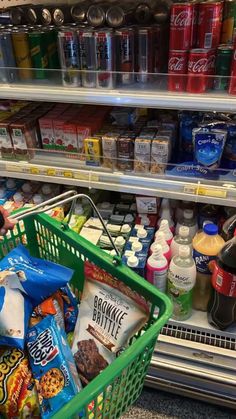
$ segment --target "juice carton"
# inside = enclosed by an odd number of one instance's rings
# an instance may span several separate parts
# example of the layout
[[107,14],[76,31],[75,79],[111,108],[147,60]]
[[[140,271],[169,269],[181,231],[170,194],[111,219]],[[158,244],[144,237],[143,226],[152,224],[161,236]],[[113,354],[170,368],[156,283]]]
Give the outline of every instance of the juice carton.
[[72,120],[69,120],[64,123],[64,142],[62,146],[62,149],[68,152],[78,152],[78,147],[77,132],[77,128],[76,121]]
[[130,253],[128,253],[124,254],[122,258],[122,262],[127,266],[129,267],[141,276],[144,277],[145,277],[145,269],[146,265],[147,257],[146,255],[142,255],[136,256],[134,252],[130,251]]
[[88,138],[84,140],[85,145],[86,165],[91,166],[100,166],[101,158],[101,143],[99,138]]
[[95,245],[97,245],[102,234],[102,230],[85,227],[83,227],[80,232],[80,236],[81,236],[89,241]]
[[149,242],[140,242],[142,241],[135,237],[133,237],[131,236],[127,242],[125,246],[125,250],[130,250],[135,252],[135,254],[140,255],[148,255],[150,244]]
[[153,240],[155,232],[155,228],[151,227],[145,227],[141,225],[135,225],[135,226],[131,232],[130,241],[131,239],[131,237],[137,238],[143,243],[149,243],[149,246]]
[[80,153],[79,159],[81,160],[85,160],[85,147],[84,140],[87,138],[91,137],[92,133],[91,127],[89,124],[89,122],[86,126],[81,123],[77,124],[77,133],[78,151],[79,155]]
[[34,119],[29,119],[29,117],[25,117],[14,122],[10,124],[10,133],[15,153],[15,157],[19,160],[27,160],[32,157],[33,157],[35,153],[33,149],[38,148],[38,144],[36,130],[36,124]]

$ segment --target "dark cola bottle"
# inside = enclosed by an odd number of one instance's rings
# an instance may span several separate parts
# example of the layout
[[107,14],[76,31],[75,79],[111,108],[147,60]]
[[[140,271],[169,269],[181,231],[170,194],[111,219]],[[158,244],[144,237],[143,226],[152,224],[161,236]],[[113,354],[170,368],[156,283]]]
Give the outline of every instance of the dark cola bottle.
[[213,269],[211,281],[213,290],[211,296],[208,306],[208,320],[211,325],[221,330],[225,330],[236,321],[236,230],[234,231],[234,237],[225,244],[219,253],[217,259],[213,263]]

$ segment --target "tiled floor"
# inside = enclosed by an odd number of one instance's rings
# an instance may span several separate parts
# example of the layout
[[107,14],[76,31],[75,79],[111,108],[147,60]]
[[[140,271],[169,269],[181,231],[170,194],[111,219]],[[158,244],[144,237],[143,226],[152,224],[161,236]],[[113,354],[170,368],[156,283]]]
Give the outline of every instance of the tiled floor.
[[236,419],[236,412],[225,408],[182,397],[172,394],[146,388],[145,388],[140,398],[135,404],[121,419]]

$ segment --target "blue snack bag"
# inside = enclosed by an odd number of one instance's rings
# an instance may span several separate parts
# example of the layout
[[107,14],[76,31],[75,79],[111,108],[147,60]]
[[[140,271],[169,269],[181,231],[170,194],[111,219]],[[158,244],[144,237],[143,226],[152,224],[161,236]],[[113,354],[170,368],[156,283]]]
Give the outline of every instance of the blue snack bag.
[[68,268],[52,262],[33,257],[31,257],[28,251],[21,243],[0,261],[0,271],[8,269],[9,270],[18,273],[18,281],[14,281],[14,286],[12,283],[11,288],[18,289],[29,297],[35,307],[36,306],[50,296],[56,291],[67,284],[71,279],[74,271]]
[[65,329],[66,333],[72,332],[74,331],[78,315],[78,302],[76,298],[69,285],[65,287],[61,288],[60,292],[63,299],[63,309],[64,313]]
[[213,130],[209,131],[204,128],[194,128],[193,131],[194,156],[195,163],[208,168],[209,169],[215,169],[219,167],[224,148],[227,135],[227,131],[221,130]]
[[12,289],[9,284],[13,278],[17,275],[8,271],[1,272],[0,301],[0,328],[1,332],[0,337],[0,346],[16,347],[20,349],[24,349],[25,337],[28,327],[29,320],[32,312],[32,305],[30,301],[27,297],[23,296],[21,292],[16,289]]
[[53,316],[49,315],[44,319],[33,327],[29,329],[27,336],[27,346],[30,364],[35,381],[39,397],[40,408],[42,419],[47,419],[54,415],[60,408],[74,397],[82,388],[78,375],[72,353],[66,338],[64,331],[59,328]]

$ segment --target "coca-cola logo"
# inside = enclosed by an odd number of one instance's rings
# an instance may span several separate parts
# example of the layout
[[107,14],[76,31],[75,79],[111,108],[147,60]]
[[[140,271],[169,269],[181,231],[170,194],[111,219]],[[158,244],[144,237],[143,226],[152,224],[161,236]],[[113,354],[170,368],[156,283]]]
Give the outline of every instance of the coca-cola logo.
[[184,57],[173,57],[169,59],[168,67],[168,71],[179,72],[182,70],[184,70],[184,64],[185,62]]
[[184,27],[191,26],[192,22],[192,14],[188,11],[185,10],[176,15],[173,14],[171,17],[171,26],[176,27]]
[[193,73],[206,73],[208,69],[208,59],[206,58],[201,58],[197,61],[193,61],[189,60],[188,67],[188,71],[189,71]]

